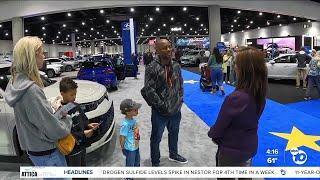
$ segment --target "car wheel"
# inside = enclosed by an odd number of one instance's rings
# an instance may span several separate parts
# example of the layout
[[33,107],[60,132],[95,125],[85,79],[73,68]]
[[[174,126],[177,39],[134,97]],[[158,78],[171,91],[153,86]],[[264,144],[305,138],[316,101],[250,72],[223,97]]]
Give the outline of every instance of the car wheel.
[[67,67],[66,65],[66,72],[68,72],[72,71],[72,66],[68,65]]
[[47,74],[48,78],[52,78],[56,75],[55,74],[54,70],[49,69],[48,71],[47,69]]

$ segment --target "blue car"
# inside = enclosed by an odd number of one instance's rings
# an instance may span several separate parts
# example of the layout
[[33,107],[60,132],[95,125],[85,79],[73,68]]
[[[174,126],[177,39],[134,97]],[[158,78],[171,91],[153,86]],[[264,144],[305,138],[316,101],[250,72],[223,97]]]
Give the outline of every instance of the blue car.
[[117,90],[117,78],[113,64],[110,59],[104,59],[100,60],[95,60],[87,61],[83,62],[77,76],[77,79],[84,80],[94,81],[106,86],[109,90]]

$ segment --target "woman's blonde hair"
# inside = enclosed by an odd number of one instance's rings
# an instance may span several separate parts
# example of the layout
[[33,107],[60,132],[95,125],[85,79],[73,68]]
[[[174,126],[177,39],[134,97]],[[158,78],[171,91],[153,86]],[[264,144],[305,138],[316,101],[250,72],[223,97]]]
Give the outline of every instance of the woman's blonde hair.
[[40,53],[42,50],[42,41],[37,37],[26,36],[26,37],[21,38],[16,44],[13,51],[13,62],[11,70],[11,73],[13,77],[13,81],[15,80],[17,72],[18,73],[22,73],[27,75],[30,79],[31,80],[35,82],[38,86],[43,87],[43,83],[40,77],[40,76],[36,60],[36,53]]

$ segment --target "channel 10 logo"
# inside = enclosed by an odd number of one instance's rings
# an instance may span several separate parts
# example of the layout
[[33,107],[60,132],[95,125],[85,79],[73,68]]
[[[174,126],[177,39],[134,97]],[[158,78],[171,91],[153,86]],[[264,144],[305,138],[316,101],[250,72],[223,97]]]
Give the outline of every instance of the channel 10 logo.
[[308,157],[306,153],[302,150],[297,149],[299,148],[293,148],[295,149],[291,149],[290,152],[291,153],[293,162],[298,165],[304,165],[302,164],[306,163]]

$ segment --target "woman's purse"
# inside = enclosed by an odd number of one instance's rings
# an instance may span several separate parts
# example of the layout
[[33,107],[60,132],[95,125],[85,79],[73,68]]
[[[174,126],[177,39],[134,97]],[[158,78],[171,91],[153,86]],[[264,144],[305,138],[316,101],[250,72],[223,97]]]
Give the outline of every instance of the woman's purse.
[[57,147],[60,152],[64,155],[69,155],[73,150],[75,146],[76,140],[72,134],[71,133],[69,134],[65,137],[61,139],[58,140],[56,144]]

